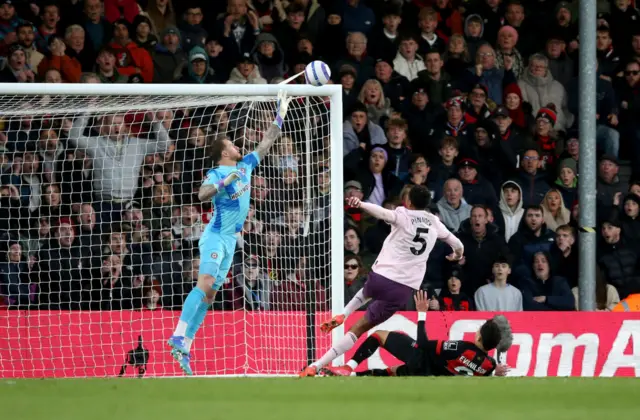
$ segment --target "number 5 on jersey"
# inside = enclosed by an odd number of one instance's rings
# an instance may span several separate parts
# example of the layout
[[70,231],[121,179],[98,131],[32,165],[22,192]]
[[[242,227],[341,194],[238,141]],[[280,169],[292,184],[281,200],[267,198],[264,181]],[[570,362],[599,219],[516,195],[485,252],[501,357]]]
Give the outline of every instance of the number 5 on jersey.
[[419,243],[421,248],[409,247],[412,254],[417,256],[422,254],[425,252],[427,245],[427,240],[421,235],[428,234],[430,228],[417,228],[416,234],[414,238],[413,237],[413,242]]

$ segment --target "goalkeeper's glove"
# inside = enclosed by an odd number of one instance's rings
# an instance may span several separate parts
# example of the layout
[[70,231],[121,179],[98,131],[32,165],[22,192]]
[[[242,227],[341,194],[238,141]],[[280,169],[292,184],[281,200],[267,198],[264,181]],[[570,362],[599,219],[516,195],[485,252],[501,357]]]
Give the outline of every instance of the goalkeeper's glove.
[[278,98],[276,106],[276,114],[277,112],[276,118],[273,123],[281,129],[284,119],[286,116],[289,104],[292,99],[287,94],[285,90],[280,90],[278,94]]

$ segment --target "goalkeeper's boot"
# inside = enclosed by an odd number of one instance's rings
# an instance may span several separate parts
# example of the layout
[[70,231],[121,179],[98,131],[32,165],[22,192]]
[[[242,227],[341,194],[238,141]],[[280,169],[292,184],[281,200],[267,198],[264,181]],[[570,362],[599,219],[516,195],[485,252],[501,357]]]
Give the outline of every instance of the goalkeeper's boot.
[[169,340],[168,341],[168,345],[173,349],[171,353],[177,361],[178,360],[176,354],[173,353],[176,353],[189,354],[189,351],[186,349],[184,339],[185,341],[185,338],[181,336],[171,336]]
[[343,324],[345,319],[345,315],[338,315],[334,317],[329,321],[327,321],[321,324],[320,328],[323,333],[328,333],[337,327]]
[[330,367],[330,366],[323,369],[324,372],[326,376],[352,376],[353,372],[353,370],[350,366],[344,365],[346,366]]
[[316,366],[308,366],[299,373],[299,378],[306,377],[314,377],[317,375],[318,371]]
[[171,352],[174,358],[179,364],[184,373],[189,376],[193,376],[193,372],[190,366],[190,359],[191,357],[189,353],[185,354],[174,348]]

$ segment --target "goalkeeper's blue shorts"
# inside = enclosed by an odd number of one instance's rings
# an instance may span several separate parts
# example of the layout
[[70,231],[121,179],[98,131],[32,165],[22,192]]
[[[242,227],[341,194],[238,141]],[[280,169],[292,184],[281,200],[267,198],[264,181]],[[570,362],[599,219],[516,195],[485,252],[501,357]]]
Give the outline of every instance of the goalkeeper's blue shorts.
[[199,241],[200,261],[199,275],[209,275],[215,278],[213,289],[217,291],[221,288],[228,273],[232,265],[237,239],[236,235],[222,235],[215,233],[211,233]]

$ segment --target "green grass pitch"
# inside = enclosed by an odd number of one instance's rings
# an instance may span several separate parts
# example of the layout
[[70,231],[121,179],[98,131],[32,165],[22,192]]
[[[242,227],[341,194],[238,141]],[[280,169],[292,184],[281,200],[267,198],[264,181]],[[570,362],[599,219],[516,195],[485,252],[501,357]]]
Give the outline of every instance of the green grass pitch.
[[0,405],[4,418],[15,420],[113,420],[208,419],[233,420],[240,419],[263,420],[367,420],[512,419],[516,420],[607,419],[635,417],[640,407],[640,389],[638,379],[542,378],[313,378],[305,379],[282,378],[264,379],[243,378],[213,379],[115,379],[18,380],[0,379]]

